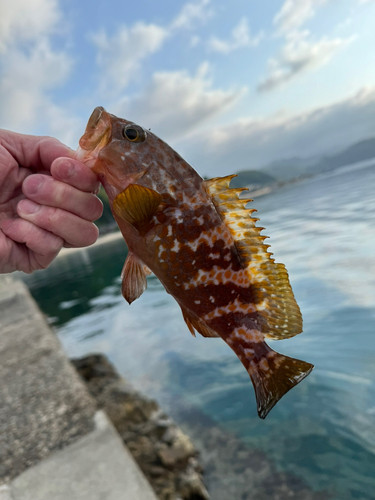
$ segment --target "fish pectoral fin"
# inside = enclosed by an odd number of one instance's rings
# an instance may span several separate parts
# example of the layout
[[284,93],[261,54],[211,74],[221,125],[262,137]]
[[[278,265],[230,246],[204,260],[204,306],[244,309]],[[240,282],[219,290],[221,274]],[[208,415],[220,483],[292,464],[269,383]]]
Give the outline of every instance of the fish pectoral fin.
[[154,190],[137,184],[130,184],[126,189],[116,196],[113,202],[113,209],[118,216],[133,225],[137,230],[141,230],[148,226],[153,216],[157,211],[162,200],[162,196]]
[[256,397],[258,414],[260,418],[264,419],[277,402],[291,389],[305,378],[311,372],[314,367],[312,364],[296,359],[285,356],[274,351],[267,346],[269,350],[266,355],[260,358],[257,362],[251,363],[248,372],[254,386]]
[[195,337],[195,329],[199,333],[204,337],[209,338],[216,338],[220,337],[215,331],[211,329],[202,321],[185,308],[180,305],[182,311],[183,317],[192,335]]
[[131,304],[135,300],[140,297],[147,287],[147,283],[146,276],[151,274],[152,272],[136,255],[131,252],[130,251],[127,257],[121,274],[122,282],[122,294],[129,304]]

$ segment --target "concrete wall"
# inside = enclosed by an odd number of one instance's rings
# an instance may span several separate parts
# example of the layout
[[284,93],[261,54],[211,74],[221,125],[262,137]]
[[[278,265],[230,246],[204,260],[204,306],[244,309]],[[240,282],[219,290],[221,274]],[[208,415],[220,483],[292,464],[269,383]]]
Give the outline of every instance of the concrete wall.
[[156,500],[156,496],[106,416],[101,412],[97,412],[95,403],[66,357],[57,338],[50,329],[38,307],[24,284],[8,275],[0,275],[0,500],[104,500]]

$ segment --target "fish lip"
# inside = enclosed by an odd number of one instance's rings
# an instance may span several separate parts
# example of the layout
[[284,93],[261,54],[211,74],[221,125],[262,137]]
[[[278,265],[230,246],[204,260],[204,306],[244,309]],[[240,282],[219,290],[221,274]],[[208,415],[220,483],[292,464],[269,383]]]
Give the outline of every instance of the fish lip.
[[85,132],[79,141],[79,146],[75,154],[75,158],[84,163],[92,169],[95,170],[95,166],[101,150],[109,143],[111,139],[112,125],[110,115],[103,107],[96,107],[90,117],[87,124]]

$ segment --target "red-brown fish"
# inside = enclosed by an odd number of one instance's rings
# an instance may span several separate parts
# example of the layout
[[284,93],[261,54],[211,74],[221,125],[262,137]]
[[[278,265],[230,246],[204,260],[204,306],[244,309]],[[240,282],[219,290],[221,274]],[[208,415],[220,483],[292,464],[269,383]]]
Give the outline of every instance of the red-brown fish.
[[292,337],[302,331],[302,317],[291,288],[285,266],[274,262],[261,234],[262,228],[256,226],[257,219],[250,215],[256,210],[244,208],[250,200],[238,198],[243,189],[230,189],[229,184],[234,175],[204,181],[194,169],[169,146],[149,131],[127,120],[118,118],[98,106],[91,115],[76,156],[97,172],[109,198],[113,214],[127,243],[129,251],[122,273],[122,294],[129,303],[138,298],[146,288],[146,276],[153,272],[179,304],[187,326],[194,336],[196,331],[205,337],[221,337],[236,354],[249,374],[255,389],[259,417],[264,418],[282,396],[311,372],[314,365],[276,353],[265,343],[264,338],[281,339]]

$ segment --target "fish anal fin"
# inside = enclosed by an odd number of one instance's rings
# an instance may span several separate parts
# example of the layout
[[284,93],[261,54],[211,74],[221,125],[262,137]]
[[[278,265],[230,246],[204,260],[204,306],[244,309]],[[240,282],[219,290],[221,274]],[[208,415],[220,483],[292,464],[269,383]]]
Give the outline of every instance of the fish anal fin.
[[304,379],[311,372],[314,367],[312,364],[296,359],[285,356],[274,351],[269,348],[269,350],[266,355],[256,362],[250,364],[249,373],[255,390],[258,414],[260,418],[264,419],[277,402],[291,389]]
[[199,333],[204,337],[209,338],[216,338],[220,337],[215,331],[211,329],[202,321],[184,307],[180,306],[181,308],[184,319],[192,335],[195,337],[195,329]]
[[147,283],[146,276],[151,274],[151,271],[134,253],[130,252],[127,257],[121,274],[122,282],[122,294],[130,305],[135,300],[140,297],[147,287]]
[[205,188],[227,227],[231,233],[251,286],[253,295],[257,298],[256,309],[265,320],[262,324],[262,332],[264,336],[274,339],[282,339],[292,337],[302,331],[302,317],[294,297],[287,272],[284,265],[275,263],[268,245],[263,242],[267,237],[260,234],[264,228],[255,226],[259,219],[251,216],[255,209],[247,209],[246,205],[250,200],[240,198],[241,188],[233,189],[229,188],[230,182],[234,175],[204,181]]
[[113,208],[118,217],[124,219],[135,227],[139,231],[148,226],[152,218],[157,211],[162,200],[162,196],[154,190],[138,184],[131,184],[123,191],[117,195],[113,202]]

